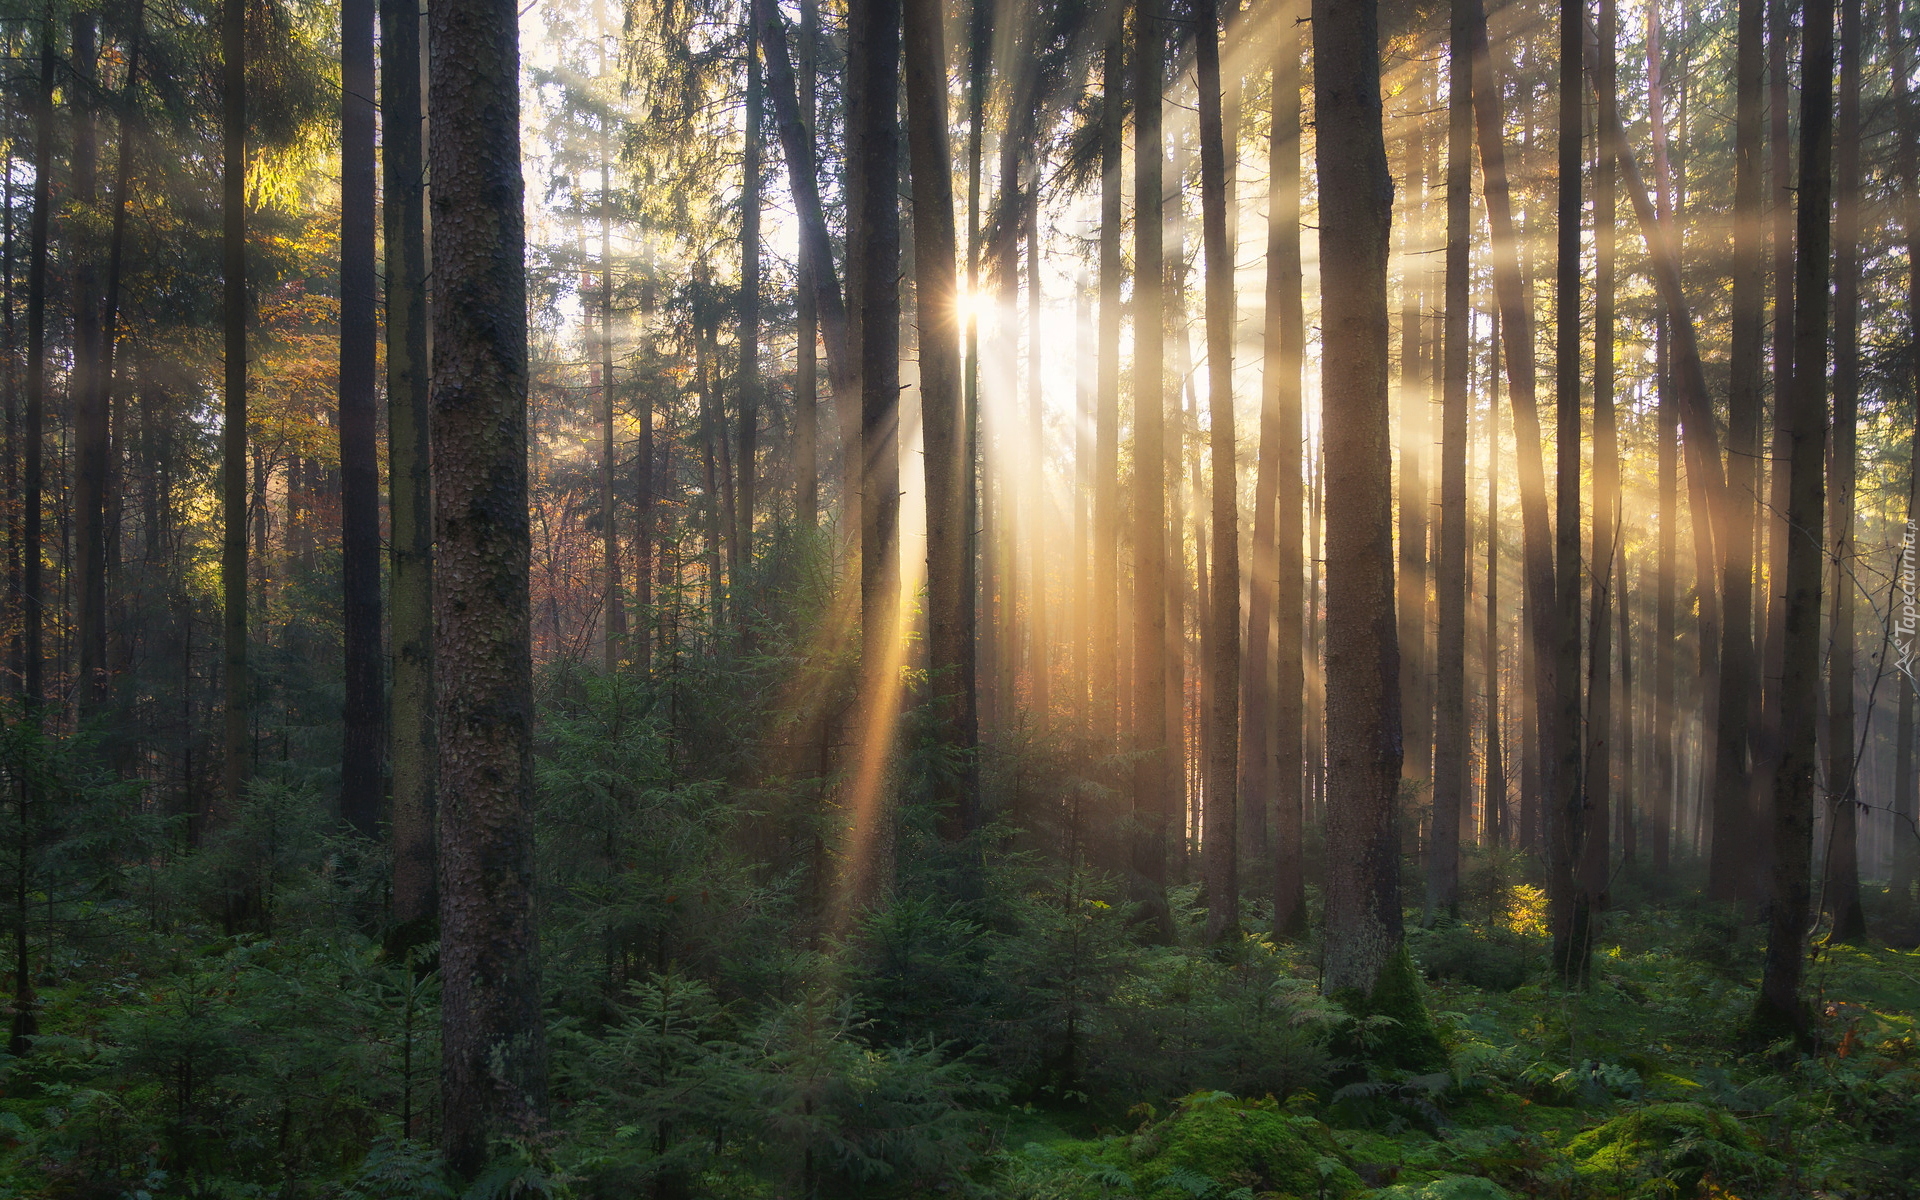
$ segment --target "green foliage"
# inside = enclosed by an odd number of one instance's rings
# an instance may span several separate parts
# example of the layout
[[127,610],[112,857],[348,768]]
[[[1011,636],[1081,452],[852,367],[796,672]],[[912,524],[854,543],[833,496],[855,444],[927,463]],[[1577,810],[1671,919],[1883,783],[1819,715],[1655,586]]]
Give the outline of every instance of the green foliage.
[[1574,1138],[1566,1147],[1583,1179],[1605,1187],[1610,1195],[1640,1197],[1695,1194],[1708,1176],[1733,1187],[1764,1183],[1779,1174],[1779,1166],[1760,1151],[1758,1142],[1733,1115],[1695,1104],[1666,1102],[1623,1114]]

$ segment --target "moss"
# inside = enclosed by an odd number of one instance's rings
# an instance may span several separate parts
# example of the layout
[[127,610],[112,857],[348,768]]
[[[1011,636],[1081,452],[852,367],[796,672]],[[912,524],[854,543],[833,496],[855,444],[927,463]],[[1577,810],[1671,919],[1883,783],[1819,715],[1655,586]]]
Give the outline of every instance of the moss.
[[1372,1200],[1511,1200],[1510,1193],[1488,1179],[1475,1176],[1450,1175],[1438,1178],[1421,1185],[1396,1185],[1372,1193]]
[[[1375,1068],[1422,1074],[1446,1070],[1449,1061],[1426,1003],[1423,987],[1407,946],[1403,943],[1383,966],[1371,992],[1364,996],[1350,988],[1332,996],[1355,1020],[1335,1036],[1335,1052]],[[1389,1018],[1389,1022],[1369,1022],[1371,1018]]]
[[1776,1174],[1776,1165],[1762,1153],[1758,1141],[1730,1114],[1693,1103],[1661,1103],[1625,1113],[1571,1139],[1566,1147],[1580,1176],[1609,1187],[1609,1195],[1644,1197],[1697,1194],[1709,1175],[1722,1183],[1754,1183]]
[[1197,1094],[1183,1099],[1177,1111],[1127,1140],[1128,1170],[1143,1200],[1189,1200],[1210,1181],[1220,1193],[1245,1186],[1260,1195],[1333,1200],[1358,1194],[1364,1186],[1329,1128],[1314,1119],[1284,1113],[1271,1101],[1242,1101],[1218,1092]]

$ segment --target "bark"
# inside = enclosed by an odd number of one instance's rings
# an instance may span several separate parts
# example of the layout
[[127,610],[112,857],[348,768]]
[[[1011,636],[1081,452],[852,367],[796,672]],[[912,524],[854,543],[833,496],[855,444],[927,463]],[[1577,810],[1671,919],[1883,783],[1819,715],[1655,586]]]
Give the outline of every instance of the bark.
[[[1613,715],[1613,583],[1617,575],[1620,466],[1615,409],[1616,188],[1614,166],[1604,153],[1599,154],[1594,176],[1596,269],[1595,298],[1593,498],[1588,699],[1583,815],[1577,886],[1590,915],[1607,908],[1611,861],[1613,762],[1612,741],[1620,724]],[[1612,0],[1602,0],[1597,61],[1600,124],[1609,125],[1617,113],[1616,17]]]
[[224,802],[231,807],[241,802],[249,773],[248,586],[248,527],[247,328],[249,316],[246,243],[246,136],[248,127],[246,87],[246,0],[224,0],[221,23],[224,105],[223,132],[223,267],[224,385],[221,492],[222,496],[223,690]]
[[[614,269],[611,246],[613,216],[611,114],[598,117],[600,250],[599,257],[598,335],[601,432],[601,535],[604,570],[602,668],[608,675],[617,670],[626,652],[627,612],[620,544],[616,482],[619,461],[616,434],[617,398],[613,331]],[[749,293],[745,281],[750,275],[757,281],[757,254],[748,253],[750,241],[757,247],[757,204],[748,201],[757,195],[758,169],[757,68],[751,19],[747,31],[748,81],[742,247],[743,276],[742,369],[745,376],[750,350],[757,352],[757,343],[748,337],[746,310],[749,295],[757,301],[757,287]],[[607,74],[606,43],[608,36],[603,5],[596,5],[598,72],[603,79]],[[747,390],[743,383],[742,404],[747,405]],[[743,473],[743,487],[751,484]]]
[[[1399,453],[1398,624],[1401,655],[1400,671],[1405,743],[1403,774],[1424,784],[1430,780],[1433,746],[1428,685],[1426,601],[1428,589],[1429,511],[1432,493],[1424,470],[1431,435],[1423,337],[1427,262],[1416,243],[1417,227],[1424,222],[1426,153],[1419,114],[1407,117],[1416,127],[1406,135],[1403,160],[1408,196],[1403,208],[1399,386]],[[1426,108],[1426,97],[1415,101]]]
[[[971,468],[964,455],[966,419],[962,393],[956,235],[946,88],[946,59],[941,10],[937,0],[906,0],[904,16],[908,148],[910,156],[921,401],[927,510],[928,657],[942,743],[956,757],[952,771],[938,773],[936,794],[942,833],[950,841],[966,837],[977,827],[977,729],[972,631],[963,601],[974,592],[973,563],[969,550],[965,484]],[[975,890],[966,885],[963,899]]]
[[[1273,64],[1273,107],[1269,167],[1265,370],[1255,514],[1253,579],[1248,626],[1248,702],[1243,721],[1253,735],[1242,742],[1242,761],[1257,755],[1258,771],[1249,769],[1242,778],[1265,781],[1272,798],[1274,932],[1295,938],[1306,929],[1304,863],[1305,698],[1303,561],[1303,434],[1301,374],[1305,340],[1300,228],[1301,2],[1289,0],[1278,10],[1278,41]],[[1268,637],[1273,639],[1275,694],[1269,720],[1265,691]],[[1243,794],[1246,803],[1262,803],[1267,789],[1249,781]],[[1274,727],[1274,760],[1267,761],[1264,729]]]
[[429,130],[432,249],[432,425],[435,544],[435,665],[438,683],[442,1088],[442,1150],[455,1176],[471,1179],[485,1162],[492,1137],[537,1137],[546,1110],[545,1047],[532,893],[533,712],[529,620],[528,361],[518,86],[517,7],[509,0],[429,8],[429,111],[438,115]]
[[1483,843],[1489,847],[1502,847],[1512,840],[1511,820],[1508,810],[1508,781],[1502,739],[1500,691],[1500,652],[1499,587],[1501,575],[1499,547],[1499,427],[1501,342],[1498,311],[1490,314],[1488,445],[1486,648],[1486,731],[1485,735],[1486,785]]
[[1866,933],[1859,876],[1858,835],[1859,813],[1857,762],[1861,751],[1855,728],[1854,680],[1856,656],[1854,523],[1858,462],[1857,425],[1860,394],[1859,308],[1861,288],[1860,229],[1862,0],[1840,0],[1839,97],[1835,151],[1836,199],[1833,264],[1833,420],[1829,473],[1828,537],[1834,568],[1827,710],[1827,774],[1828,838],[1822,891],[1832,923],[1828,940],[1849,944],[1863,941]]
[[1343,515],[1328,525],[1326,552],[1328,576],[1326,716],[1330,759],[1327,812],[1326,946],[1322,990],[1369,995],[1402,941],[1396,801],[1400,772],[1399,668],[1394,609],[1386,274],[1392,211],[1392,186],[1383,139],[1375,4],[1314,0],[1313,11],[1317,175],[1321,186],[1321,261],[1343,263],[1343,270],[1322,274],[1322,395],[1328,504]]
[[1802,37],[1801,155],[1798,183],[1794,373],[1790,402],[1788,526],[1797,533],[1787,539],[1781,702],[1781,753],[1774,790],[1773,857],[1769,934],[1756,1019],[1762,1028],[1789,1032],[1803,1042],[1809,1037],[1811,1015],[1802,992],[1811,891],[1810,876],[1816,763],[1815,696],[1819,681],[1822,550],[1820,539],[1825,505],[1823,473],[1827,436],[1825,401],[1831,230],[1833,126],[1833,0],[1807,0]]
[[860,699],[866,746],[854,796],[864,808],[853,831],[856,859],[849,883],[856,908],[872,901],[890,885],[888,828],[892,814],[878,811],[891,756],[888,745],[898,689],[900,628],[898,555],[899,263],[900,231],[897,199],[901,28],[900,0],[855,0],[849,11],[848,142],[849,178],[849,243],[858,247],[849,271],[861,398],[858,456],[862,478],[859,543],[863,681]]
[[1466,704],[1465,664],[1468,576],[1467,541],[1467,455],[1471,321],[1470,286],[1472,111],[1472,19],[1466,0],[1452,0],[1450,15],[1444,302],[1445,310],[1441,364],[1442,383],[1440,524],[1436,568],[1437,601],[1435,727],[1432,820],[1427,869],[1427,918],[1458,916],[1461,821],[1466,806],[1469,735]]
[[1677,713],[1675,667],[1676,602],[1678,523],[1678,413],[1668,365],[1668,327],[1664,317],[1659,319],[1656,353],[1658,404],[1658,447],[1657,452],[1658,528],[1655,630],[1655,772],[1650,814],[1651,860],[1656,874],[1669,870],[1674,825],[1676,784],[1674,744]]
[[1044,407],[1042,381],[1043,355],[1041,314],[1045,303],[1040,273],[1041,256],[1038,221],[1040,164],[1035,165],[1032,192],[1024,205],[1027,249],[1028,383],[1029,448],[1031,481],[1027,519],[1029,562],[1028,577],[1030,706],[1035,729],[1044,729],[1048,723],[1050,707],[1049,648],[1049,613],[1046,589],[1047,530],[1045,524],[1048,467],[1044,436]]
[[739,396],[740,418],[737,470],[737,532],[734,540],[740,551],[735,573],[744,592],[747,580],[740,567],[750,574],[753,562],[755,519],[758,491],[757,468],[759,422],[763,388],[760,365],[761,283],[761,127],[762,83],[757,42],[750,27],[747,39],[747,83],[745,97],[741,251],[742,260],[739,308]]
[[[1893,74],[1897,138],[1895,170],[1907,201],[1899,209],[1907,257],[1907,304],[1910,340],[1920,345],[1920,114],[1916,114],[1914,95],[1908,82],[1909,58],[1905,40],[1899,35],[1903,5],[1897,0],[1890,0],[1886,8],[1887,39]],[[1900,685],[1895,768],[1891,892],[1901,903],[1911,903],[1916,882],[1920,880],[1920,825],[1916,825],[1915,712],[1915,682],[1911,674]],[[1920,412],[1917,408],[1915,425],[1909,436],[1910,456],[1906,513],[1909,523],[1920,517],[1920,460],[1914,457],[1920,450]],[[1910,652],[1920,614],[1902,610],[1898,616]],[[1915,568],[1920,547],[1908,547],[1901,565],[1903,582]],[[1920,354],[1912,362],[1916,394],[1920,394]]]
[[[813,243],[809,240],[799,245],[796,302],[797,351],[794,390],[795,421],[794,438],[796,488],[796,519],[804,533],[816,530],[819,518],[819,433],[818,390],[819,308]],[[803,0],[798,72],[798,140],[803,147],[813,147],[817,108],[817,81],[815,67],[818,15],[818,0]],[[650,438],[650,429],[643,427],[643,438]]]
[[[1212,564],[1209,663],[1211,717],[1203,829],[1204,877],[1208,902],[1207,937],[1214,941],[1238,931],[1238,784],[1241,670],[1241,585],[1235,426],[1233,400],[1233,343],[1235,335],[1234,255],[1228,241],[1226,157],[1221,102],[1219,16],[1215,0],[1193,0],[1197,58],[1205,303],[1212,480],[1211,531]],[[1264,672],[1263,663],[1248,674]]]
[[73,410],[74,463],[73,516],[76,562],[78,665],[77,709],[83,714],[97,712],[106,695],[105,496],[109,433],[108,401],[100,376],[101,315],[95,240],[91,235],[91,210],[97,202],[97,129],[94,108],[98,90],[96,27],[92,12],[73,14],[71,69],[73,80],[67,90],[74,125],[70,161],[73,203],[85,222],[68,226],[72,262],[73,360],[69,381]]
[[391,693],[391,822],[394,920],[428,940],[425,928],[437,912],[434,816],[437,747],[434,734],[432,567],[433,532],[427,310],[427,268],[420,10],[415,0],[380,0],[380,24],[386,364],[389,469]]
[[1119,659],[1122,653],[1118,625],[1118,560],[1120,536],[1119,479],[1119,413],[1123,267],[1121,254],[1122,160],[1124,118],[1125,23],[1115,19],[1109,31],[1102,62],[1102,100],[1100,120],[1100,218],[1098,250],[1100,301],[1098,324],[1093,567],[1092,590],[1092,732],[1096,753],[1119,750]]
[[1139,900],[1156,903],[1165,889],[1171,785],[1177,767],[1166,747],[1167,628],[1166,449],[1164,405],[1163,282],[1163,145],[1161,125],[1164,33],[1158,0],[1138,0],[1134,53],[1135,173],[1135,284],[1133,292],[1135,445],[1133,647],[1133,810],[1135,823],[1133,861]]
[[1708,894],[1713,899],[1732,902],[1752,893],[1749,877],[1756,867],[1752,833],[1758,815],[1751,811],[1752,782],[1747,763],[1751,696],[1758,685],[1752,634],[1754,544],[1764,360],[1764,263],[1761,251],[1762,98],[1764,59],[1764,0],[1740,0],[1737,19],[1734,249],[1733,253],[1728,401],[1728,521],[1721,589],[1723,594],[1712,840]]
[[1590,897],[1575,888],[1584,825],[1580,748],[1582,702],[1580,686],[1581,474],[1581,234],[1584,113],[1582,108],[1585,9],[1580,0],[1562,0],[1560,20],[1555,323],[1556,477],[1555,534],[1555,683],[1558,757],[1553,786],[1546,792],[1550,903],[1555,963],[1564,981],[1585,983],[1590,954],[1591,924],[1595,917]]
[[382,635],[376,379],[377,302],[375,276],[375,137],[374,0],[343,0],[341,11],[341,292],[338,394],[345,699],[342,738],[341,817],[366,838],[378,837],[385,790],[385,677]]

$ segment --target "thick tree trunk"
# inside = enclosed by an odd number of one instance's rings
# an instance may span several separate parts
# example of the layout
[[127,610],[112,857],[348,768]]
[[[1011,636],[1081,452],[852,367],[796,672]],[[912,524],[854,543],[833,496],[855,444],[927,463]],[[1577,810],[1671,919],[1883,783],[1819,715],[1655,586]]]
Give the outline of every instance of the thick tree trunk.
[[1322,275],[1323,419],[1326,441],[1328,504],[1343,514],[1328,527],[1327,724],[1331,763],[1327,809],[1326,949],[1322,987],[1329,995],[1350,991],[1369,998],[1402,944],[1397,799],[1401,762],[1398,647],[1395,635],[1386,276],[1393,194],[1383,139],[1377,16],[1372,0],[1313,0],[1316,154],[1321,196],[1321,260],[1343,265]]
[[433,534],[427,310],[427,261],[422,123],[421,20],[417,0],[380,0],[381,98],[389,480],[391,691],[391,823],[394,921],[416,931],[406,936],[425,941],[438,908],[434,823],[436,764],[433,671]]
[[1486,626],[1485,805],[1483,844],[1496,848],[1511,845],[1515,833],[1508,805],[1507,761],[1503,747],[1500,672],[1501,623],[1499,617],[1499,589],[1501,573],[1499,546],[1499,500],[1500,453],[1499,424],[1501,355],[1499,313],[1490,313],[1488,433],[1487,568]]
[[754,552],[755,513],[758,502],[757,455],[763,383],[760,366],[761,282],[761,126],[762,82],[757,41],[750,27],[746,40],[747,46],[741,234],[741,280],[739,302],[739,396],[740,420],[737,463],[737,498],[735,544],[740,549],[735,574],[743,596],[748,590]]
[[1834,243],[1833,417],[1827,535],[1834,568],[1833,610],[1828,664],[1827,747],[1828,846],[1824,864],[1823,894],[1831,919],[1830,941],[1856,943],[1865,938],[1857,839],[1860,807],[1856,763],[1860,750],[1855,725],[1855,498],[1858,469],[1857,425],[1860,391],[1859,307],[1861,287],[1860,237],[1862,0],[1840,0],[1839,100],[1835,150],[1836,200]]
[[[1906,198],[1900,214],[1907,258],[1907,307],[1910,337],[1920,344],[1920,339],[1920,271],[1920,118],[1909,83],[1910,58],[1899,28],[1904,6],[1897,0],[1886,5],[1887,38],[1892,67],[1897,132],[1896,171]],[[1911,674],[1900,683],[1893,810],[1892,894],[1902,905],[1913,902],[1915,882],[1920,882],[1920,828],[1917,824],[1915,749],[1915,690],[1920,687]],[[1909,523],[1920,517],[1920,458],[1920,413],[1917,409],[1915,425],[1909,435],[1910,455],[1906,512]],[[1920,569],[1920,546],[1907,547],[1903,571]],[[1920,613],[1900,612],[1901,625],[1920,624]],[[1911,363],[1916,385],[1920,385],[1920,354]],[[1913,648],[1914,628],[1906,628],[1907,648]]]
[[[1289,0],[1278,9],[1279,28],[1273,64],[1273,104],[1269,164],[1265,366],[1248,635],[1247,705],[1242,753],[1245,803],[1263,803],[1271,792],[1274,932],[1285,937],[1299,936],[1306,928],[1304,864],[1305,699],[1303,559],[1303,432],[1301,376],[1305,342],[1300,226],[1301,36],[1303,7],[1299,0]],[[1269,637],[1273,647],[1275,696],[1269,719],[1266,690]],[[1267,760],[1267,726],[1273,726],[1273,761]]]
[[[946,89],[946,59],[941,10],[937,0],[906,0],[904,15],[905,69],[919,340],[919,380],[927,503],[928,659],[944,745],[956,756],[956,771],[940,773],[936,801],[943,835],[950,841],[963,838],[977,828],[977,722],[971,624],[964,602],[974,591],[974,574],[968,536],[966,483],[971,467],[964,454],[967,415],[963,407],[955,219]],[[969,882],[962,888],[963,898],[975,891]]]
[[247,369],[248,298],[246,240],[246,0],[224,0],[221,27],[224,103],[223,142],[223,263],[224,387],[221,492],[222,496],[223,690],[224,803],[232,808],[242,801],[249,772],[248,588]]
[[899,620],[898,523],[899,300],[898,123],[901,28],[900,0],[854,0],[848,14],[848,147],[850,244],[857,245],[858,264],[848,263],[861,401],[860,437],[857,452],[862,478],[859,545],[862,647],[861,710],[863,749],[854,791],[857,812],[849,893],[856,911],[890,887],[890,813],[882,802],[899,687],[901,629]]
[[1467,0],[1453,0],[1450,12],[1444,304],[1445,310],[1441,365],[1442,383],[1440,524],[1436,565],[1437,632],[1433,804],[1427,868],[1427,919],[1458,915],[1460,834],[1467,789],[1469,734],[1466,703],[1465,664],[1468,576],[1467,541],[1467,455],[1471,321],[1470,284],[1472,113],[1472,21]]
[[[1228,240],[1226,158],[1222,117],[1218,11],[1214,0],[1195,0],[1193,7],[1197,53],[1206,336],[1207,341],[1212,482],[1211,530],[1212,584],[1208,673],[1211,717],[1203,828],[1204,880],[1208,902],[1207,937],[1215,941],[1238,930],[1238,851],[1237,772],[1239,766],[1241,661],[1241,589],[1235,425],[1233,402],[1233,344],[1235,336],[1234,254]],[[1256,664],[1250,673],[1264,673],[1264,664]]]
[[[1133,290],[1135,463],[1133,618],[1133,805],[1135,824],[1133,859],[1137,897],[1161,910],[1167,878],[1167,843],[1172,781],[1179,765],[1170,758],[1167,743],[1167,567],[1166,450],[1163,365],[1163,217],[1162,60],[1165,38],[1159,0],[1138,0],[1134,53],[1135,173],[1135,285]],[[1162,934],[1170,934],[1170,920],[1162,920]]]
[[375,276],[375,137],[374,0],[342,0],[340,331],[338,394],[345,699],[342,738],[341,817],[366,838],[378,837],[385,790],[385,675],[382,636],[376,377],[377,298]]
[[1752,634],[1754,529],[1757,495],[1764,360],[1764,264],[1761,245],[1762,99],[1764,60],[1764,0],[1739,0],[1737,23],[1734,251],[1733,255],[1728,400],[1728,520],[1721,588],[1723,594],[1712,842],[1708,895],[1729,903],[1751,894],[1750,875],[1756,868],[1753,830],[1758,821],[1751,810],[1752,782],[1747,762],[1752,691],[1758,686]]
[[[1403,167],[1407,193],[1402,207],[1400,345],[1397,440],[1399,453],[1397,621],[1401,659],[1400,672],[1404,734],[1403,775],[1424,785],[1430,780],[1433,746],[1427,653],[1427,614],[1430,489],[1424,466],[1432,439],[1425,339],[1426,280],[1431,271],[1423,248],[1415,240],[1423,235],[1427,158],[1422,116],[1416,112],[1404,118],[1415,127],[1404,136]],[[1429,106],[1428,96],[1414,97],[1416,109]]]
[[1590,952],[1591,922],[1596,918],[1588,897],[1575,889],[1575,876],[1584,828],[1581,776],[1581,537],[1581,251],[1585,7],[1579,0],[1563,0],[1560,13],[1559,120],[1558,124],[1555,331],[1556,464],[1555,543],[1555,700],[1557,761],[1553,787],[1546,792],[1550,903],[1555,963],[1564,981],[1585,982]]
[[527,500],[528,360],[518,85],[517,7],[509,0],[429,6],[432,272],[432,425],[435,544],[435,665],[438,685],[442,1086],[442,1151],[455,1175],[470,1179],[484,1164],[492,1138],[536,1134],[546,1113],[545,1045],[532,895],[533,710],[529,618],[530,527]]
[[[1597,156],[1594,183],[1595,241],[1593,511],[1591,536],[1590,651],[1587,697],[1587,743],[1583,769],[1584,797],[1577,888],[1591,920],[1607,907],[1612,858],[1612,743],[1617,724],[1612,709],[1613,585],[1617,573],[1620,466],[1615,409],[1616,190],[1614,165],[1604,152]],[[1617,33],[1613,0],[1601,0],[1597,62],[1600,121],[1604,126],[1617,114],[1615,45]],[[1581,954],[1590,952],[1594,931],[1589,927]]]
[[[1809,1036],[1811,1015],[1801,993],[1811,895],[1810,875],[1816,766],[1816,690],[1819,684],[1822,547],[1811,535],[1787,538],[1781,713],[1782,750],[1774,791],[1773,873],[1767,950],[1756,1018],[1763,1028],[1790,1032],[1803,1041]],[[1794,378],[1791,396],[1788,525],[1798,531],[1823,529],[1827,416],[1825,408],[1831,230],[1833,123],[1833,0],[1806,0],[1802,38],[1801,158],[1798,181]]]

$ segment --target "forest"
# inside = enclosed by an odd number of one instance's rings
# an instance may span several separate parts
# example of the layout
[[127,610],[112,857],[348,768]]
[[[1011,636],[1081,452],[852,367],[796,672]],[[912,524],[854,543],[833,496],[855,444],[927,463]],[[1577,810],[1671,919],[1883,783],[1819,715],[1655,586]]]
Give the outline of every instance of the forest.
[[0,546],[0,993],[0,1200],[907,1200],[1799,1200],[1920,1196],[1920,3],[1888,0],[0,0]]

